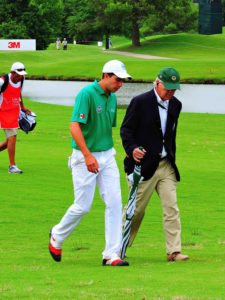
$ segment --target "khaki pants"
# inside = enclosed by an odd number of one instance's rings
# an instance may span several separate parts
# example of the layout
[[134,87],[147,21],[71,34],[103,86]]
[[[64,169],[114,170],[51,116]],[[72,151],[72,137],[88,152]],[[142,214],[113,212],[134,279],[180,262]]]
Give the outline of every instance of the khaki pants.
[[[161,160],[157,169],[154,175],[149,180],[145,181],[139,183],[137,192],[136,203],[136,207],[134,216],[132,220],[131,231],[129,242],[129,246],[131,246],[136,236],[144,216],[146,207],[155,189],[160,198],[163,214],[163,224],[165,233],[166,241],[166,250],[168,255],[174,252],[181,252],[181,229],[179,211],[177,204],[176,187],[177,183],[174,170],[170,163],[167,159]],[[123,213],[123,223],[125,222],[126,214],[126,206]]]

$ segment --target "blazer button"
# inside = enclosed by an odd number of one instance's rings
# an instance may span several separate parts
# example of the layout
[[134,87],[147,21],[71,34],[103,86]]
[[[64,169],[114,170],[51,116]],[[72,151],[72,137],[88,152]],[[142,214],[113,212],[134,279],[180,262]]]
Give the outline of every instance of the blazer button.
[[165,142],[164,138],[162,141],[163,145]]

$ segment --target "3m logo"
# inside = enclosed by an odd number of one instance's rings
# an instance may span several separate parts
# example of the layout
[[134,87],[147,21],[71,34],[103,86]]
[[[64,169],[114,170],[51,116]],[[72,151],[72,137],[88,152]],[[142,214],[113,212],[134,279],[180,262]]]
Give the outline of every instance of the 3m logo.
[[8,48],[12,49],[13,47],[13,49],[16,48],[20,48],[20,42],[8,42]]

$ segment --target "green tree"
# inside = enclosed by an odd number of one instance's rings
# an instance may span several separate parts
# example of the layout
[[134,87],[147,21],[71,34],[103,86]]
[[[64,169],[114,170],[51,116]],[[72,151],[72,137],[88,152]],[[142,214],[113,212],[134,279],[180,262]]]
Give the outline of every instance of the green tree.
[[29,38],[27,31],[27,29],[25,25],[20,23],[21,24],[19,24],[13,20],[11,20],[7,22],[2,22],[0,25],[0,36],[5,38],[6,39],[15,39],[19,37],[19,38],[24,39]]
[[48,44],[54,40],[56,40],[57,36],[61,33],[61,29],[63,14],[64,6],[62,0],[30,0],[29,7],[29,11],[26,15],[24,21],[28,29],[28,33],[30,37],[37,40],[37,49],[45,49],[48,45]]
[[[96,1],[88,0],[65,0],[64,18],[65,16],[66,31],[70,38],[74,37],[78,40],[86,41],[84,40],[90,41],[102,39],[104,35],[108,42],[110,34],[122,34],[122,29],[124,26],[123,20],[126,13],[128,7],[126,3],[121,4],[116,1],[112,1],[100,0]],[[106,42],[106,49],[109,43]]]
[[181,0],[165,1],[159,0],[154,2],[154,8],[151,15],[147,18],[143,22],[141,30],[142,34],[147,35],[155,33],[170,33],[185,32],[193,30],[193,31],[197,31],[198,15],[198,7],[192,3],[192,0]]
[[27,11],[29,2],[28,0],[21,0],[15,1],[5,0],[1,0],[0,3],[0,37],[3,38],[29,38],[29,35],[28,35],[26,26],[24,25],[23,18],[24,13]]
[[61,28],[61,23],[64,9],[63,0],[16,0],[18,1],[10,0],[1,0],[0,5],[0,36],[3,38],[29,38],[36,39],[37,45],[37,49],[45,49],[50,42],[51,42],[54,37],[55,40]]
[[69,39],[75,38],[76,40],[84,42],[92,41],[101,38],[101,32],[98,32],[98,29],[94,27],[95,19],[95,13],[92,7],[91,1],[87,0],[65,0],[64,16],[64,20],[63,31],[65,35],[67,35]]
[[142,0],[137,0],[133,1],[129,1],[132,8],[131,21],[131,32],[132,46],[136,47],[141,45],[140,40],[140,30],[144,21],[150,16],[152,11],[154,10],[154,6],[152,5],[152,1]]
[[[161,32],[173,33],[183,31],[196,30],[197,26],[197,10],[191,0],[154,0],[150,1],[146,0],[137,0],[133,1],[129,0],[130,1],[125,1],[129,4],[131,12],[130,18],[127,20],[130,28],[130,36],[132,40],[132,45],[136,47],[136,46],[140,46],[140,35],[148,35],[157,32]],[[126,0],[120,0],[123,2]]]
[[106,49],[110,48],[109,47],[109,39],[110,35],[115,34],[119,35],[123,34],[123,30],[126,26],[126,23],[131,12],[130,7],[127,2],[113,1],[99,0],[96,4],[94,1],[90,1],[92,2],[92,9],[95,13],[95,21],[93,25],[94,28],[98,30],[106,39]]
[[65,0],[64,19],[64,31],[67,32],[70,38],[74,37],[79,40],[95,40],[106,36],[106,49],[108,46],[109,36],[113,34],[125,35],[131,39],[134,47],[140,46],[140,35],[148,35],[154,32],[167,32],[174,33],[174,32],[191,30],[195,29],[197,25],[197,8],[192,4],[192,0],[133,0],[100,0],[96,1],[92,0]]
[[225,0],[222,0],[223,14],[223,24],[225,27]]

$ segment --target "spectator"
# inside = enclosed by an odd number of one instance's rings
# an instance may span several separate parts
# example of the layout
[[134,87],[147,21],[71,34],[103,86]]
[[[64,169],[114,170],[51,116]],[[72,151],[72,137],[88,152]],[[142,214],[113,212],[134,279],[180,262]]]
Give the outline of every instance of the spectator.
[[61,42],[59,38],[57,38],[56,43],[56,49],[59,50],[60,50],[61,44]]
[[68,43],[65,37],[62,42],[63,46],[63,50],[67,50],[67,47]]

